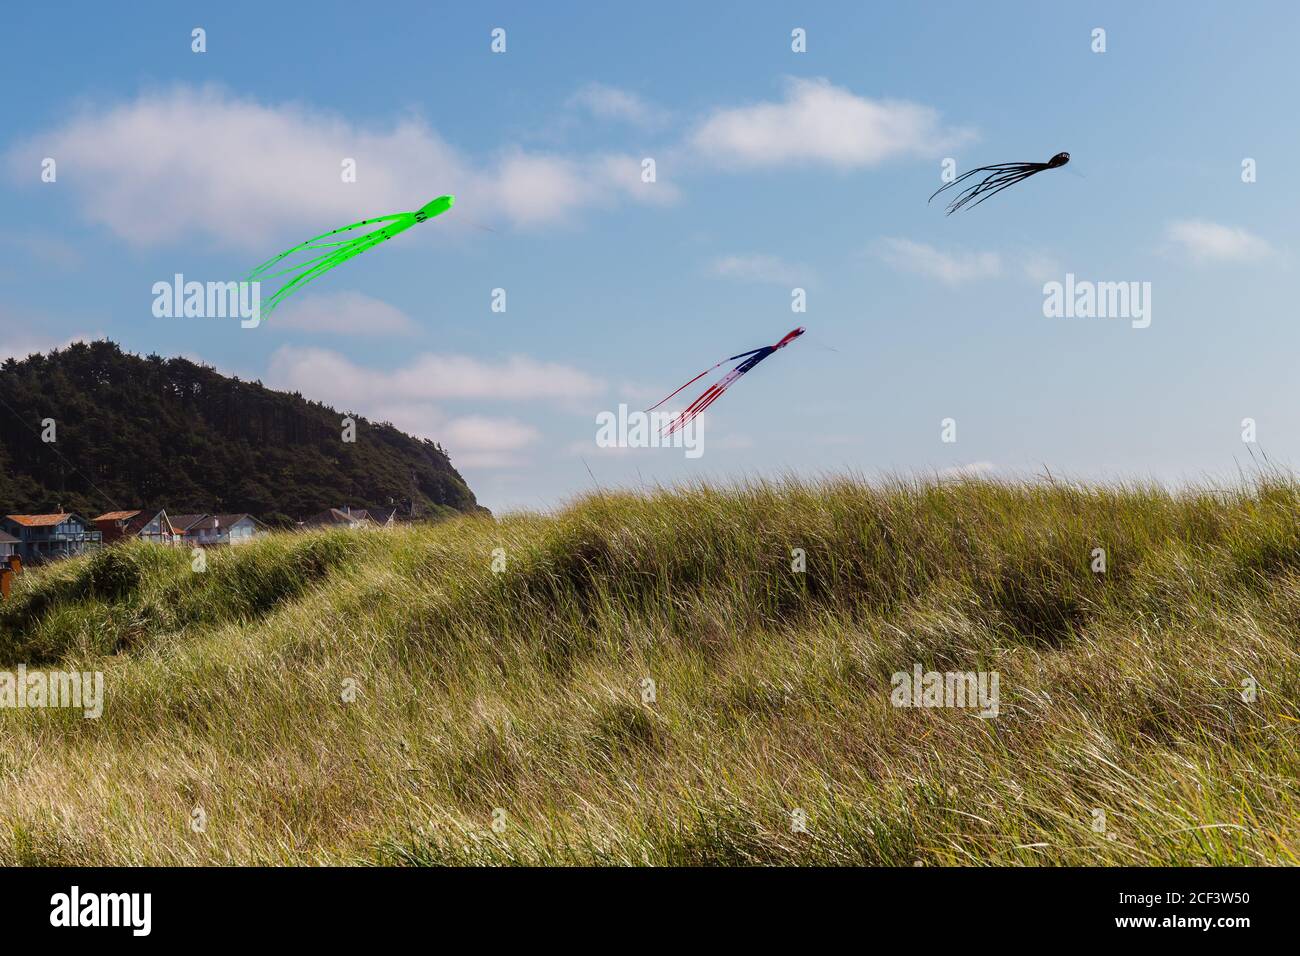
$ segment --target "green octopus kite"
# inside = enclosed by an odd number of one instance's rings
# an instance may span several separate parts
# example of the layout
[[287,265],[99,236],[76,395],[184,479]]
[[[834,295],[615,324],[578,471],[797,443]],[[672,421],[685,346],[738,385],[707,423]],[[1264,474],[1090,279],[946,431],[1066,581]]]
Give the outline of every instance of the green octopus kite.
[[[244,281],[259,281],[297,273],[270,297],[261,311],[261,317],[266,318],[283,299],[311,280],[350,259],[422,222],[446,212],[455,202],[454,196],[444,195],[433,200],[414,212],[404,212],[368,219],[332,230],[293,247],[268,260],[250,272]],[[267,272],[271,267],[297,252],[325,250],[322,254],[279,271]],[[331,237],[367,226],[384,223],[382,227],[353,238],[323,242]]]

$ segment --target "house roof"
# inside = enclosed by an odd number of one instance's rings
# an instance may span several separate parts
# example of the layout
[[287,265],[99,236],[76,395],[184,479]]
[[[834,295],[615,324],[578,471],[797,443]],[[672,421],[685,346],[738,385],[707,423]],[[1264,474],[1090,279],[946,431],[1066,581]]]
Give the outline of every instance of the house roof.
[[20,539],[12,536],[0,529],[0,544],[7,544],[20,543]]
[[370,518],[364,510],[353,509],[350,513],[336,508],[330,508],[304,520],[303,525],[355,524],[368,522]]
[[77,518],[78,516],[72,513],[55,513],[53,514],[11,514],[5,516],[10,520],[27,527],[36,527],[55,526],[70,518]]
[[166,515],[165,511],[161,510],[157,512],[140,511],[135,513],[135,517],[127,522],[123,530],[124,535],[137,535],[156,518],[162,517],[162,531],[168,533],[174,532],[169,520]]
[[176,530],[166,515],[166,511],[111,511],[96,518],[94,523],[109,522],[122,522],[121,534],[126,536],[137,535],[154,519],[161,514],[165,527],[161,530],[172,534]]
[[[184,514],[182,515],[169,515],[168,517],[174,529],[181,531],[188,531],[198,525],[206,519],[210,519],[214,516],[207,514]],[[211,527],[211,524],[205,524],[204,527]]]
[[236,513],[234,514],[222,514],[213,516],[217,521],[220,527],[228,527],[246,518],[252,521],[257,525],[265,527],[265,524],[254,516],[247,513]]

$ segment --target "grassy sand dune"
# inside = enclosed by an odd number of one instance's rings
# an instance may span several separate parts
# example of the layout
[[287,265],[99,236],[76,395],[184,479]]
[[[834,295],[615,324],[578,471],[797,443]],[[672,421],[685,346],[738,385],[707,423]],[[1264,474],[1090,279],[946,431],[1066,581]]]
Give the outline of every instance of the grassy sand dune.
[[[1300,487],[1278,480],[1230,493],[968,482],[880,487],[833,481],[587,497],[553,517],[461,518],[434,527],[278,536],[210,555],[207,571],[193,572],[189,554],[140,544],[24,574],[0,614],[0,665],[105,671],[105,712],[97,721],[70,710],[0,710],[0,864],[262,863],[935,864],[1294,864],[1300,837]],[[969,709],[892,707],[891,674],[928,670],[998,672],[999,716],[983,720]],[[1091,570],[1095,548],[1105,549],[1106,573]],[[803,549],[807,571],[792,571],[792,549]],[[1257,682],[1258,699],[1242,699],[1246,680]]]

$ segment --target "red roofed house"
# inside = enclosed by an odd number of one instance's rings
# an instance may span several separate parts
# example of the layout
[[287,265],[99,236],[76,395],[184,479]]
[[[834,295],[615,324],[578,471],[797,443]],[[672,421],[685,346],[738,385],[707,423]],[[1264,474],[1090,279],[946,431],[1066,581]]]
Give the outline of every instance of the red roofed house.
[[133,538],[165,544],[174,544],[180,536],[170,522],[164,510],[154,513],[141,510],[108,512],[94,519],[104,544],[110,544]]

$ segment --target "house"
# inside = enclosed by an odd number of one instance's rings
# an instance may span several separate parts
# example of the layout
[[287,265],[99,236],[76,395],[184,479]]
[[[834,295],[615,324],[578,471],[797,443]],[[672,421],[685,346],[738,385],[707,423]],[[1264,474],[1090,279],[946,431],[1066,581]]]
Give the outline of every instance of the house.
[[20,539],[0,530],[0,560],[6,560],[9,556],[17,553],[15,549],[20,543]]
[[262,521],[247,513],[225,514],[210,516],[215,522],[216,543],[235,545],[246,543],[266,533],[269,529]]
[[379,527],[392,528],[395,524],[396,509],[381,510],[379,509],[356,509],[350,512],[353,516],[362,515],[366,516],[371,523]]
[[372,521],[367,511],[363,509],[354,510],[345,505],[342,509],[331,508],[310,517],[301,522],[301,526],[306,529],[325,527],[341,527],[356,528],[371,525]]
[[0,519],[0,529],[16,540],[9,546],[26,564],[73,556],[97,549],[101,542],[101,533],[82,517],[72,513],[58,512],[46,514],[23,514],[7,515]]
[[173,527],[164,511],[152,512],[141,510],[108,512],[94,519],[105,545],[132,538],[170,545],[177,542],[180,536]]
[[171,524],[178,536],[178,541],[187,546],[207,546],[222,543],[218,516],[207,514],[186,514],[169,516]]

